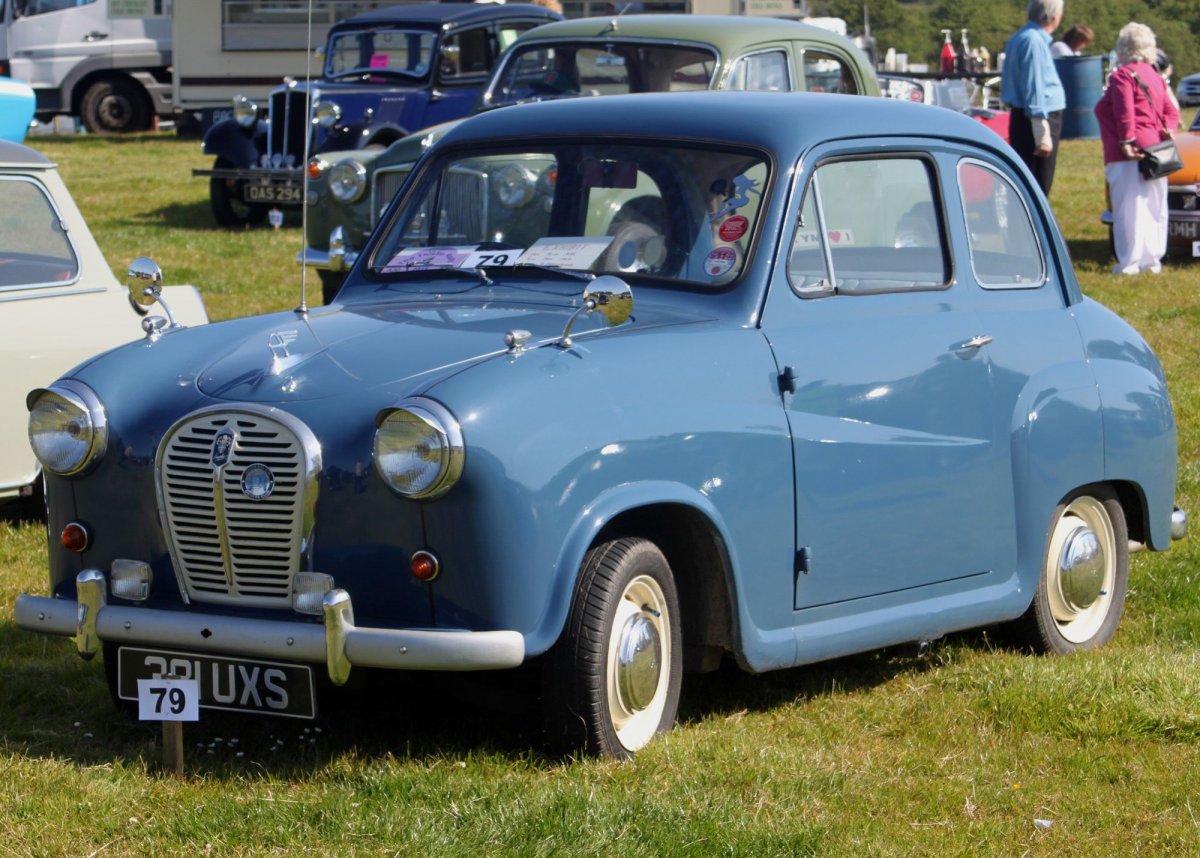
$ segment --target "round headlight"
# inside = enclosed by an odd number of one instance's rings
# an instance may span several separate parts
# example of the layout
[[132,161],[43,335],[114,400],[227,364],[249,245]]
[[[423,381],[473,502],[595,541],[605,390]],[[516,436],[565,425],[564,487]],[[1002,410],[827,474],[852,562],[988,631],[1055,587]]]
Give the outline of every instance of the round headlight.
[[439,403],[422,397],[402,401],[398,406],[379,413],[374,441],[374,460],[376,468],[385,481],[399,494],[414,499],[433,499],[446,493],[458,480],[462,471],[465,452],[461,428],[451,412]]
[[331,194],[338,200],[344,203],[352,203],[361,197],[366,186],[366,169],[361,163],[352,159],[346,159],[333,166],[328,175],[328,181]]
[[328,129],[334,127],[340,119],[342,115],[341,107],[335,102],[331,101],[320,101],[313,107],[313,121],[322,127]]
[[108,435],[107,418],[102,404],[93,391],[79,382],[64,381],[30,394],[28,434],[35,455],[46,470],[62,476],[70,476],[80,473],[105,453]]
[[529,170],[518,164],[508,164],[498,172],[496,185],[498,197],[501,204],[509,208],[517,208],[525,205],[533,199],[537,177]]
[[233,115],[237,123],[244,128],[250,128],[256,123],[258,115],[258,107],[256,103],[244,96],[238,95],[233,100]]

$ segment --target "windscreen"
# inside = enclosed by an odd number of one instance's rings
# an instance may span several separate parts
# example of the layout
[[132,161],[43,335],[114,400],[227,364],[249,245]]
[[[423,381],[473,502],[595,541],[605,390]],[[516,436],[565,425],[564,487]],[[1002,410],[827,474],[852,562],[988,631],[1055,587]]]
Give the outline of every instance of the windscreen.
[[435,37],[431,32],[384,28],[367,30],[338,32],[331,36],[326,51],[325,78],[330,79],[360,75],[365,77],[387,75],[397,75],[415,78],[422,78],[429,72]]
[[725,149],[583,141],[520,149],[456,151],[428,163],[392,215],[369,263],[376,274],[400,276],[432,268],[491,269],[537,267],[601,274],[639,275],[662,284],[709,290],[733,283],[745,268],[768,184],[768,165],[761,153]]
[[709,88],[717,65],[716,55],[711,49],[695,46],[623,43],[614,41],[602,43],[576,42],[548,43],[532,43],[515,47],[493,83],[485,100],[485,106],[495,106],[523,101],[578,95],[607,95],[646,92],[670,92],[704,90]]

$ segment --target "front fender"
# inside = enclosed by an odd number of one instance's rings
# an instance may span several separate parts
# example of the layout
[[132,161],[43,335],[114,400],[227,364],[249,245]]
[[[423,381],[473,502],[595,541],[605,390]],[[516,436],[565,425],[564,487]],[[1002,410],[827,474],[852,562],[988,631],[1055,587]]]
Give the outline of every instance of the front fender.
[[259,122],[254,129],[245,129],[234,120],[224,120],[213,125],[205,135],[203,141],[203,153],[224,158],[237,167],[252,167],[257,164],[261,150],[260,141],[265,141],[265,123]]
[[321,144],[320,149],[321,154],[343,150],[358,150],[371,146],[386,146],[408,135],[408,131],[398,125],[389,123],[370,125],[362,122],[349,125],[341,126],[331,131]]

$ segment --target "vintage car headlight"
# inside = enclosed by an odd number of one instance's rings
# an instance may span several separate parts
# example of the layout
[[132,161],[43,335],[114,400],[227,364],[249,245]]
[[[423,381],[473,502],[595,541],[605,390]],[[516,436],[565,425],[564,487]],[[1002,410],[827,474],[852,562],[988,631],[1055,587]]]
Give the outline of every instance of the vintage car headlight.
[[415,499],[433,499],[446,493],[458,480],[462,472],[465,453],[461,427],[451,412],[439,403],[422,396],[401,401],[396,407],[379,412],[373,447],[375,466],[382,477],[398,494]]
[[27,399],[30,413],[28,428],[30,442],[37,459],[47,471],[63,476],[79,474],[105,453],[108,436],[107,417],[102,403],[91,389],[77,381],[67,380],[33,392]]
[[508,164],[498,172],[496,185],[498,198],[503,205],[509,208],[517,208],[525,205],[533,199],[536,185],[536,176],[528,169],[518,164]]
[[313,109],[313,121],[317,124],[326,129],[333,128],[341,118],[342,114],[341,108],[336,102],[330,101],[321,101],[316,104]]
[[244,128],[250,128],[256,123],[258,116],[258,107],[255,102],[244,96],[238,95],[233,100],[233,116],[237,123]]
[[344,203],[352,203],[361,197],[366,187],[366,168],[360,163],[352,158],[338,162],[329,172],[328,181],[331,194],[338,200]]

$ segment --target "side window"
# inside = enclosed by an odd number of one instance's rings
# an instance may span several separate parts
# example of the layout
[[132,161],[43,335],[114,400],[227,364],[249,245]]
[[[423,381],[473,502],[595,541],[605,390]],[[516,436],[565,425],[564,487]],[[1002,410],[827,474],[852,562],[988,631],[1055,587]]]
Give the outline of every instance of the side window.
[[731,90],[744,91],[789,91],[791,87],[788,65],[788,55],[783,50],[770,50],[741,57],[734,64],[729,76],[727,88]]
[[533,28],[534,24],[530,23],[508,23],[500,25],[498,32],[498,42],[499,50],[502,52],[514,43],[519,36]]
[[853,71],[846,61],[834,54],[817,50],[806,50],[803,54],[803,69],[806,91],[847,94],[858,94],[859,90]]
[[828,292],[848,293],[940,289],[949,284],[949,258],[932,163],[914,156],[834,161],[819,165],[806,189],[789,260],[788,271],[791,284],[801,295]]
[[441,79],[449,81],[461,77],[479,77],[487,72],[491,65],[491,49],[488,28],[476,28],[451,35],[444,41],[441,49],[440,68]]
[[1028,211],[1019,193],[1006,177],[982,163],[963,160],[958,166],[958,181],[966,222],[972,267],[977,283],[986,288],[1036,288],[1045,281],[1045,268],[1039,242]]
[[64,284],[75,280],[79,273],[78,260],[57,212],[42,187],[33,181],[22,179],[0,179],[0,289],[14,289]]
[[91,4],[97,0],[16,0],[14,7],[14,12],[17,17],[38,15]]

